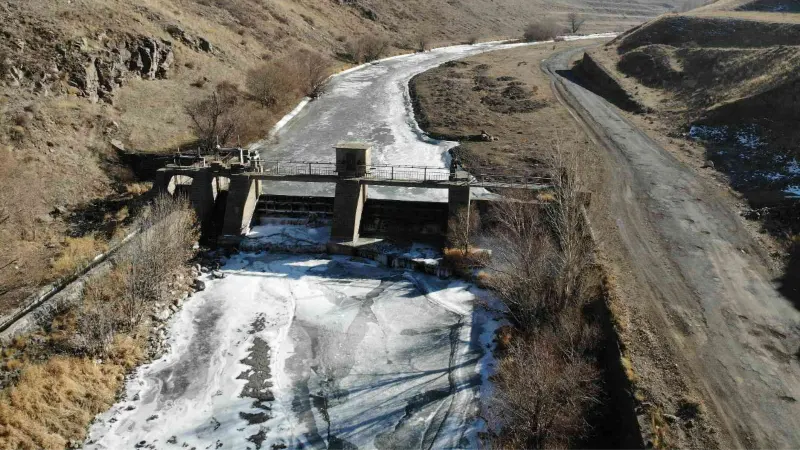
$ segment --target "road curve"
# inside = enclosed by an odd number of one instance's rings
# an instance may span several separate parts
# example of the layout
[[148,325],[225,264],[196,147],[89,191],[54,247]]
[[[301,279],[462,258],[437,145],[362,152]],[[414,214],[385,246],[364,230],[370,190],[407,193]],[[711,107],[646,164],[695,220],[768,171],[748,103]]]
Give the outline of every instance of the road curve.
[[796,353],[800,344],[800,313],[777,291],[761,251],[733,210],[692,171],[621,115],[620,111],[602,98],[561,75],[573,57],[584,49],[579,48],[555,54],[541,65],[551,77],[558,95],[603,149],[611,167],[609,212],[616,221],[618,234],[635,273],[635,283],[645,295],[637,301],[647,302],[657,324],[685,364],[680,371],[690,377],[705,391],[706,403],[716,414],[722,428],[721,443],[722,447],[800,448],[800,367]]

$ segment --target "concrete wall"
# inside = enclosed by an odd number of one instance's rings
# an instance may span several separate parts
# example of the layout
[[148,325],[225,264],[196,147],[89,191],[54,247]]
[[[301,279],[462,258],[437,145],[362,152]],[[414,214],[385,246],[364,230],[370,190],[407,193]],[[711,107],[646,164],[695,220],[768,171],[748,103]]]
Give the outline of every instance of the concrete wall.
[[226,235],[240,235],[244,233],[249,229],[261,191],[261,182],[244,175],[231,175],[223,226],[222,233]]
[[448,204],[438,202],[424,202],[368,199],[365,204],[361,224],[361,235],[375,237],[382,237],[425,238],[443,236],[446,232],[448,213]]
[[358,180],[342,180],[336,183],[336,187],[334,205],[334,218],[331,233],[331,237],[335,240],[354,241],[358,240],[362,213],[367,196],[367,187]]

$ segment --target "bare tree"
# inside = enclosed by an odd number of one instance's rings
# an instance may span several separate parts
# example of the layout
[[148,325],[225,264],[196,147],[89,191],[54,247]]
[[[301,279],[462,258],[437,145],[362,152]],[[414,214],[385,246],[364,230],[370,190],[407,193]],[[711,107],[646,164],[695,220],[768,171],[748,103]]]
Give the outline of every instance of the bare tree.
[[557,169],[553,181],[553,199],[546,208],[550,228],[556,237],[559,274],[555,288],[555,294],[562,304],[579,296],[582,292],[588,267],[591,262],[591,242],[584,215],[584,198],[580,173],[579,153],[573,149],[569,152],[559,140],[554,140],[549,158],[548,164]]
[[239,95],[231,89],[231,84],[220,84],[208,98],[199,101],[193,102],[186,106],[185,111],[192,121],[193,128],[202,149],[209,151],[213,150],[217,145],[224,145],[234,136],[239,118],[237,109],[239,101]]
[[584,221],[576,152],[564,152],[557,141],[549,158],[551,166],[556,168],[549,199],[542,201],[529,193],[519,194],[506,201],[495,202],[492,216],[497,223],[490,237],[494,250],[489,268],[491,276],[491,286],[501,300],[509,307],[510,313],[517,325],[524,329],[532,329],[542,322],[549,320],[569,306],[585,300],[584,293],[591,253],[591,244]]
[[578,13],[573,11],[568,14],[567,17],[568,25],[571,33],[577,33],[586,21],[585,17]]

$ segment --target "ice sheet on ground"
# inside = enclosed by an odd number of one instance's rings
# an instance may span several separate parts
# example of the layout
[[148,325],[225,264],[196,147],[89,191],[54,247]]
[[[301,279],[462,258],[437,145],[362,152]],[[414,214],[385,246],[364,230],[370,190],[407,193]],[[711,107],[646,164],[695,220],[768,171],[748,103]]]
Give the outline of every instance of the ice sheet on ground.
[[326,244],[330,239],[331,228],[330,225],[308,225],[287,220],[285,224],[277,221],[252,227],[246,237],[262,242],[282,245],[287,246],[300,246],[318,244]]
[[[479,418],[479,398],[494,364],[486,352],[498,322],[489,312],[473,306],[477,291],[468,284],[354,262],[344,258],[320,259],[299,256],[238,254],[222,268],[229,275],[223,279],[208,280],[207,290],[192,297],[168,325],[171,349],[164,357],[139,369],[126,385],[126,400],[115,405],[91,427],[86,449],[122,449],[137,445],[168,449],[171,441],[177,447],[255,449],[257,441],[263,449],[282,444],[290,448],[338,446],[414,448],[477,447],[477,434],[485,425]],[[274,399],[260,404],[240,394],[254,376],[268,372],[268,389],[259,396]],[[258,342],[269,351],[257,352]]]

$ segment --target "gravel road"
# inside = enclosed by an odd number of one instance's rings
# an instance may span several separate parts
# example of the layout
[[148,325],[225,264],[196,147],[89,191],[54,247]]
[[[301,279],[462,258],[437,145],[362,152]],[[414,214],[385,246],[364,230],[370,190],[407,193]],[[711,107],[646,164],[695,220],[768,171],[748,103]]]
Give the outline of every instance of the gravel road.
[[739,216],[710,185],[623,117],[620,111],[600,97],[571,81],[565,72],[572,58],[584,50],[580,48],[556,54],[543,63],[542,68],[551,75],[559,95],[604,152],[612,171],[608,212],[615,219],[621,250],[629,260],[641,298],[626,300],[639,302],[652,313],[653,333],[668,339],[678,361],[683,363],[679,370],[702,392],[706,404],[719,421],[720,445],[724,447],[800,448],[800,365],[798,360],[800,341],[800,313],[777,290],[764,255],[743,225]]

